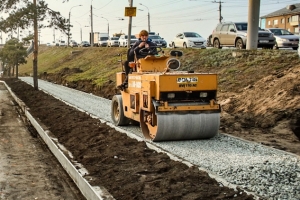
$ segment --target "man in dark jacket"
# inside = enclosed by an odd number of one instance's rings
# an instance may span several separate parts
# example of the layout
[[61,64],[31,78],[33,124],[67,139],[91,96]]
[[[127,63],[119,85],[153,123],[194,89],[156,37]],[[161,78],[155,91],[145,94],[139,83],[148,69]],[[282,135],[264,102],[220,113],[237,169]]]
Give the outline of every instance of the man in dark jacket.
[[138,59],[146,57],[146,55],[141,55],[140,52],[141,49],[149,49],[150,47],[154,47],[157,45],[151,41],[152,40],[148,38],[148,31],[144,30],[143,30],[139,32],[139,37],[138,41],[136,41],[129,51],[127,61],[124,62],[124,65],[126,77],[124,81],[121,85],[117,86],[118,89],[122,90],[126,88],[127,88],[128,82],[128,75],[131,71],[131,69],[128,64],[136,59]]
[[148,32],[146,30],[142,30],[139,34],[139,38],[138,41],[136,41],[130,50],[129,55],[130,58],[134,58],[135,54],[137,58],[137,59],[146,57],[146,55],[142,55],[140,54],[140,50],[145,48],[148,49],[151,47],[153,47],[157,45],[151,41],[152,40],[148,38]]

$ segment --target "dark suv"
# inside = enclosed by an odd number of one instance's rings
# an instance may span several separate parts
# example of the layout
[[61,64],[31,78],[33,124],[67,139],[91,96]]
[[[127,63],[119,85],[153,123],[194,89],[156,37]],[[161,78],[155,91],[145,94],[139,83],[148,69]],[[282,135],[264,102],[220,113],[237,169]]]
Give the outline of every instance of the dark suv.
[[[244,49],[246,48],[247,38],[247,30],[248,24],[245,22],[224,22],[226,23],[222,23],[218,24],[216,28],[214,29],[210,39],[210,43],[211,42],[213,47],[217,48],[228,47],[235,47],[239,49]],[[272,49],[276,42],[276,40],[272,33],[266,31],[260,30],[258,32],[258,47]]]

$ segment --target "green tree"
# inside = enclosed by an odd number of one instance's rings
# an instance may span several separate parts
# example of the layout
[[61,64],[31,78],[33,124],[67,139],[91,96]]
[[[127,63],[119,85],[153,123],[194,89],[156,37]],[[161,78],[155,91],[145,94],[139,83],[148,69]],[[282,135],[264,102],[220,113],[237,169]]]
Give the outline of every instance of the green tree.
[[22,39],[22,40],[25,46],[27,45],[31,45],[29,44],[34,40],[34,36],[35,35],[31,34],[23,38]]
[[6,42],[6,43],[0,53],[0,59],[2,60],[4,67],[4,72],[7,76],[16,75],[16,78],[18,78],[18,68],[19,64],[24,64],[28,61],[26,61],[27,53],[26,49],[23,45],[23,43],[19,42],[18,39],[14,38],[13,38]]
[[37,14],[37,21],[39,22],[38,27],[39,29],[47,27],[53,27],[66,33],[67,35],[68,25],[68,19],[61,16],[60,12],[55,11],[49,8],[47,3],[43,0],[39,0],[35,6],[33,1],[29,2],[28,0],[0,0],[0,12],[7,14],[5,19],[2,15],[0,21],[0,30],[6,33],[10,32],[15,31],[19,28],[24,30],[33,27],[34,23],[34,17],[35,11]]
[[[48,8],[48,4],[43,0],[38,0],[40,1],[34,0],[32,2],[28,0],[0,0],[0,12],[7,14],[5,19],[3,14],[0,19],[0,30],[6,33],[15,31],[19,28],[24,30],[33,27],[34,31],[34,47],[33,54],[34,52],[33,65],[33,77],[34,87],[37,91],[38,87],[37,69],[38,45],[37,43],[38,39],[38,29],[46,27],[53,27],[56,29],[58,29],[67,34],[69,27],[68,20],[62,17],[60,13]],[[68,0],[62,0],[63,3]]]

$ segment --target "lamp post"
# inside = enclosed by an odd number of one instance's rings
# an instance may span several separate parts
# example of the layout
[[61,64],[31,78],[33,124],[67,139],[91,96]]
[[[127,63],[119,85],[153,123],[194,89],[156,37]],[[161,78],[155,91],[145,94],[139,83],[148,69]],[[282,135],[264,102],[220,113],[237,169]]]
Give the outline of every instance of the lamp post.
[[82,42],[82,31],[81,24],[80,23],[76,21],[80,26],[80,39],[81,41],[79,42]]
[[148,12],[148,32],[150,32],[150,15],[148,7],[144,5],[141,3],[139,4],[147,8]]
[[108,19],[104,18],[106,17],[102,17],[100,18],[106,19],[106,20],[108,24],[108,36],[109,34],[109,23]]
[[69,15],[69,22],[68,31],[68,35],[67,46],[69,46],[70,34],[70,20],[71,12],[72,8],[80,6],[83,6],[81,5],[76,5],[78,6],[74,6],[70,8]]

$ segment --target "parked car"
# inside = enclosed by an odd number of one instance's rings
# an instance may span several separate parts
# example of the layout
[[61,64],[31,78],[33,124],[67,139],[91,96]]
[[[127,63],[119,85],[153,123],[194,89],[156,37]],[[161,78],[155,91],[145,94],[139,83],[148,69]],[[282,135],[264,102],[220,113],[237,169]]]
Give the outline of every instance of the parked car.
[[[225,46],[228,47],[235,47],[239,49],[244,49],[246,48],[247,38],[247,30],[248,26],[247,22],[225,22],[217,25],[215,29],[214,29],[212,33],[211,42],[215,48],[221,48]],[[275,38],[272,33],[269,32],[264,30],[258,30],[258,46],[256,47],[267,48],[272,49],[275,44]]]
[[206,40],[200,35],[198,33],[194,32],[181,32],[183,33],[178,33],[175,38],[174,38],[172,42],[172,46],[173,48],[180,47],[186,48],[191,47],[202,48],[206,48],[205,43]]
[[59,41],[59,46],[66,46],[66,42],[62,40]]
[[149,33],[148,39],[149,37],[152,41],[152,42],[156,43],[157,46],[160,47],[166,48],[167,46],[167,42],[163,39],[165,38],[162,38],[158,35],[150,35]]
[[46,46],[51,46],[51,44],[50,43],[46,43]]
[[119,45],[119,37],[110,37],[107,41],[107,46],[110,47],[118,47]]
[[265,29],[265,30],[270,32],[273,33],[275,38],[276,38],[276,42],[274,46],[274,49],[283,48],[293,48],[293,50],[297,50],[299,41],[299,36],[295,35],[287,30],[286,29],[278,28],[267,28],[269,29]]
[[82,41],[80,45],[80,47],[90,47],[91,46],[89,42],[87,41]]
[[[119,43],[119,47],[127,47],[128,37],[127,35],[121,35],[118,41]],[[130,46],[132,46],[138,39],[134,36],[136,35],[131,35],[130,42]]]
[[107,46],[107,42],[108,38],[109,38],[108,33],[98,33],[98,38],[99,36],[98,41],[98,42],[96,45],[95,43],[93,44],[99,47],[105,47]]
[[71,41],[73,42],[70,42],[69,46],[70,44],[70,47],[78,47],[78,43],[75,41]]

